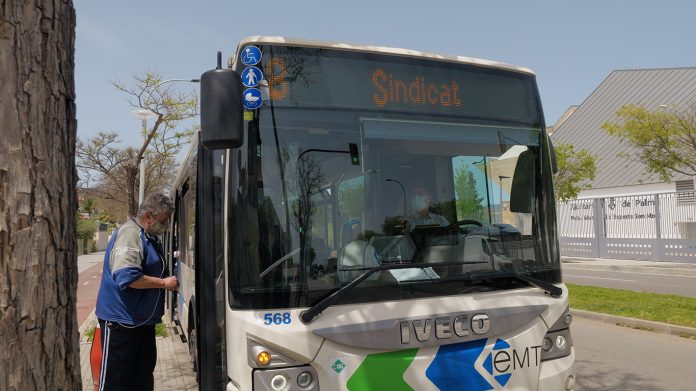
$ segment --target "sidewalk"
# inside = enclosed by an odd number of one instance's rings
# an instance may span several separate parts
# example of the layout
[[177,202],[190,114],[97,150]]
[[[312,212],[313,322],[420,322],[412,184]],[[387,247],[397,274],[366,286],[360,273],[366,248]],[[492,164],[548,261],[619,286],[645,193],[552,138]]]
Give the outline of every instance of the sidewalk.
[[[85,336],[85,332],[98,323],[94,312],[101,276],[101,270],[104,252],[78,256],[78,264],[79,282],[77,296],[78,322],[81,322],[79,329],[80,341],[80,361],[82,377],[83,390],[90,391],[94,389],[91,372],[90,361],[90,354],[91,344]],[[178,391],[199,390],[188,357],[188,345],[182,341],[173,324],[167,322],[167,316],[163,318],[168,333],[168,337],[156,337],[158,357],[154,374],[155,382],[155,390],[170,391]]]
[[[168,322],[164,317],[168,337],[156,337],[157,352],[158,356],[154,373],[155,385],[155,391],[183,391],[198,390],[198,386],[195,380],[195,375],[191,369],[191,365],[188,360],[187,344],[182,342],[174,325]],[[96,317],[93,312],[80,328],[80,360],[83,390],[88,391],[94,390],[90,362],[90,354],[91,344],[84,335],[85,331],[96,324]]]
[[609,271],[639,273],[672,275],[683,276],[696,276],[696,263],[683,263],[660,261],[647,261],[598,258],[566,257],[562,256],[561,259],[563,269],[580,269],[602,271]]

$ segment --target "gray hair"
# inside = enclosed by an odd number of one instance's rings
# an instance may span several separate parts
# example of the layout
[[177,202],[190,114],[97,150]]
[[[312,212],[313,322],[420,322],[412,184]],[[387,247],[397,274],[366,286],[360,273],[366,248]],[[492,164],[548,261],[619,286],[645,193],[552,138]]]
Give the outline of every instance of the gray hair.
[[137,216],[142,217],[145,212],[149,212],[153,215],[158,215],[165,212],[173,212],[173,204],[170,198],[166,195],[162,193],[151,193],[146,196],[143,201],[138,210]]

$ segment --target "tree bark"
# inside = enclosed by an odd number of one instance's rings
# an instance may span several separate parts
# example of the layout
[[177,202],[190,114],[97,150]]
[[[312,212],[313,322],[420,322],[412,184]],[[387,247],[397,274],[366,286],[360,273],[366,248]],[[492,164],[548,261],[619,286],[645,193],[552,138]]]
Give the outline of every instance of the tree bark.
[[77,390],[81,388],[76,300],[77,271],[76,252],[76,174],[74,162],[76,127],[75,112],[74,67],[75,14],[71,0],[0,0],[0,325],[0,390]]
[[136,184],[139,178],[139,173],[138,166],[130,166],[130,165],[125,168],[126,174],[127,189],[128,205],[128,217],[136,216],[139,205],[136,198],[136,194],[138,190],[138,186]]

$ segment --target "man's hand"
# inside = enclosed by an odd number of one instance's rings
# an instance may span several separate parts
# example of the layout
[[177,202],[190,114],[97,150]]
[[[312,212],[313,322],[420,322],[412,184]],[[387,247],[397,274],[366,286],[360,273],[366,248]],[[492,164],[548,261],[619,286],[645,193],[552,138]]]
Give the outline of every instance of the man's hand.
[[173,291],[177,290],[179,286],[179,282],[175,276],[171,276],[163,279],[164,285],[164,289],[168,290],[169,291]]

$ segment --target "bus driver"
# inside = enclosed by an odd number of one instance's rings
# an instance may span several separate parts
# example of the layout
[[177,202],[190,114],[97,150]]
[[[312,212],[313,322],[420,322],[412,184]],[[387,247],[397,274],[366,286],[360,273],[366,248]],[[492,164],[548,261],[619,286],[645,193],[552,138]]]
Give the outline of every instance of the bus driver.
[[427,189],[421,185],[417,185],[412,190],[410,196],[411,212],[406,218],[411,229],[417,226],[424,225],[431,225],[448,226],[449,222],[445,217],[437,214],[431,213],[429,209],[431,201],[431,196]]

